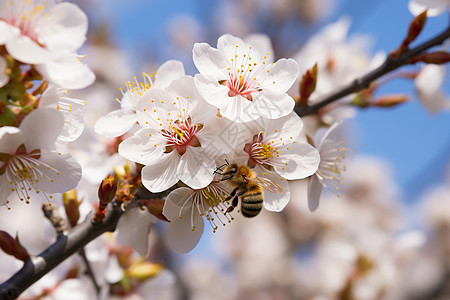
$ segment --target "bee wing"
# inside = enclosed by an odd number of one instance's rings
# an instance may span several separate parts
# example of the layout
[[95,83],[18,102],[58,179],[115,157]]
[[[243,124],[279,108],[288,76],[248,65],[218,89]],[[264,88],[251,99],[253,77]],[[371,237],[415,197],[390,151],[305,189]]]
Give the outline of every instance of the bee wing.
[[269,179],[261,177],[249,178],[247,177],[246,179],[256,184],[269,191],[273,193],[282,193],[284,190],[280,185],[273,181]]

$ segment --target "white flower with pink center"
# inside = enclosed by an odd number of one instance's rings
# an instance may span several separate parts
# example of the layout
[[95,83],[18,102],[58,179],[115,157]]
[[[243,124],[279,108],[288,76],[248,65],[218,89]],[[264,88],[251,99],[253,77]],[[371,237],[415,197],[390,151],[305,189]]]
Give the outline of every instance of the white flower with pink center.
[[308,205],[310,210],[313,211],[318,207],[322,189],[325,188],[332,193],[339,195],[339,192],[344,183],[343,173],[346,169],[345,162],[347,155],[350,151],[344,146],[344,142],[338,138],[338,130],[341,122],[334,123],[326,132],[318,131],[315,137],[315,142],[317,142],[317,146],[320,153],[320,163],[317,171],[310,179],[308,185]]
[[85,13],[74,4],[50,0],[21,1],[0,0],[0,45],[5,45],[7,52],[18,61],[34,65],[39,72],[46,79],[64,88],[76,89],[83,88],[91,84],[95,79],[95,75],[86,65],[79,61],[80,56],[75,53],[85,41],[88,23]]
[[127,90],[123,94],[122,100],[117,100],[121,105],[121,109],[115,110],[100,118],[95,125],[95,132],[106,137],[116,137],[124,134],[130,130],[137,122],[136,111],[136,106],[140,98],[144,95],[145,91],[152,87],[162,89],[166,89],[173,80],[183,77],[185,73],[183,65],[180,61],[170,60],[160,66],[155,73],[154,80],[153,75],[144,73],[144,82],[138,82],[136,78],[134,82],[130,81],[126,83]]
[[287,180],[303,179],[315,173],[318,167],[320,160],[319,152],[311,145],[303,141],[302,131],[303,125],[301,118],[293,112],[287,116],[277,119],[271,120],[262,118],[259,120],[245,124],[247,132],[243,149],[239,149],[235,156],[234,161],[238,163],[245,164],[252,168],[258,176],[269,179],[283,187],[284,192],[279,194],[268,191],[264,191],[264,206],[267,210],[274,211],[282,211],[288,202],[290,197],[289,186]]
[[136,106],[138,123],[143,127],[131,137],[122,142],[119,146],[119,154],[125,158],[146,165],[142,170],[142,184],[152,192],[161,192],[171,187],[180,180],[189,186],[197,189],[205,187],[212,181],[215,168],[215,158],[219,155],[229,152],[235,147],[221,137],[220,132],[228,126],[229,121],[224,118],[216,117],[216,108],[206,103],[196,90],[193,78],[189,76],[185,76],[179,79],[174,80],[166,90],[154,88],[145,91]]
[[193,51],[193,60],[200,73],[195,76],[195,83],[200,93],[206,101],[219,109],[221,115],[233,121],[241,123],[248,122],[262,117],[273,119],[285,116],[291,112],[296,102],[286,93],[295,81],[299,72],[297,64],[293,59],[281,59],[275,63],[271,62],[272,57],[270,43],[257,41],[254,37],[251,45],[231,35],[227,34],[219,37],[216,49],[205,43],[195,43]]
[[6,126],[0,128],[0,204],[7,206],[9,202],[8,197],[15,193],[22,200],[29,202],[33,193],[42,194],[48,200],[52,193],[60,193],[65,192],[75,187],[81,178],[81,166],[68,155],[62,155],[53,151],[54,144],[63,126],[64,121],[63,116],[59,112],[49,108],[40,108],[29,114],[22,122],[19,128]]

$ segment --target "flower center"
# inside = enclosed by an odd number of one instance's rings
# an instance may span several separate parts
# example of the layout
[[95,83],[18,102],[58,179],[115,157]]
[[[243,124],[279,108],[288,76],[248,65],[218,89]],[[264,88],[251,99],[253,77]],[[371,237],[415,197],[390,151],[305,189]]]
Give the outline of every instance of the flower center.
[[266,64],[265,60],[268,56],[264,56],[262,63],[254,61],[252,61],[251,53],[252,47],[245,53],[240,53],[238,44],[236,46],[234,55],[231,59],[230,67],[227,68],[228,72],[228,80],[219,83],[221,83],[229,88],[228,96],[233,97],[237,95],[240,95],[250,101],[253,101],[253,95],[261,90],[261,82],[264,81],[264,70],[266,70]]
[[279,152],[277,146],[272,146],[273,144],[269,142],[268,144],[263,143],[264,136],[263,135],[263,131],[257,134],[259,135],[255,135],[252,143],[249,143],[244,146],[244,150],[249,154],[249,158],[248,165],[252,168],[259,164],[264,166],[269,169],[270,167],[270,160],[274,158],[275,156],[279,156]]
[[49,17],[45,12],[47,7],[46,3],[51,1],[38,1],[35,3],[31,0],[19,0],[17,1],[10,1],[10,7],[9,16],[6,17],[6,21],[12,25],[20,29],[22,34],[27,36],[33,40],[37,42],[37,34],[35,30],[36,23],[43,17]]
[[[27,153],[24,145],[23,144],[17,148],[15,154],[10,154],[0,153],[0,162],[4,162],[0,167],[0,176],[5,175],[7,180],[11,187],[11,192],[16,192],[20,200],[25,200],[28,205],[30,198],[28,192],[34,189],[36,193],[41,193],[39,186],[40,180],[45,179],[53,182],[54,180],[50,177],[50,173],[47,171],[51,171],[57,175],[61,174],[57,170],[39,160],[41,156],[41,151],[37,149]],[[53,197],[48,195],[44,191],[43,195],[48,199]]]
[[195,134],[203,128],[203,124],[192,124],[192,120],[189,116],[186,120],[177,120],[173,123],[172,120],[166,128],[161,130],[162,135],[167,140],[166,144],[165,153],[169,153],[175,150],[181,155],[185,153],[187,146],[200,147],[201,145]]

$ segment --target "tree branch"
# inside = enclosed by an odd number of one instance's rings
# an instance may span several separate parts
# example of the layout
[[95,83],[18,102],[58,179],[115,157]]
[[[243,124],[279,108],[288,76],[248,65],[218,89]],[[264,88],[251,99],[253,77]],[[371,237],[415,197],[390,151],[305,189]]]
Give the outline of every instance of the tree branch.
[[102,234],[108,231],[114,231],[119,220],[124,212],[121,208],[119,204],[114,203],[111,210],[102,223],[92,223],[90,216],[82,223],[73,228],[68,234],[63,234],[47,249],[37,256],[33,257],[25,262],[23,267],[7,281],[0,285],[0,300],[10,300],[15,299],[26,289],[66,259],[83,248],[88,243]]
[[445,31],[433,38],[413,48],[402,53],[398,58],[390,54],[381,66],[361,77],[356,79],[351,83],[343,87],[343,88],[336,92],[311,105],[304,106],[297,104],[294,110],[299,116],[305,116],[318,113],[320,109],[329,104],[346,96],[360,91],[368,87],[373,81],[390,72],[404,65],[409,64],[411,58],[425,51],[432,47],[442,44],[446,39],[450,38],[450,27],[449,25]]

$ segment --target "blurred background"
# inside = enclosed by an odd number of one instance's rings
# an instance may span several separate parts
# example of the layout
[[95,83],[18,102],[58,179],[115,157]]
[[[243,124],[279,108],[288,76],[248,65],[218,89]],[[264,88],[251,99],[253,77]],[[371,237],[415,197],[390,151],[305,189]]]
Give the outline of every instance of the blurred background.
[[[429,112],[417,95],[413,79],[405,79],[405,74],[417,74],[423,65],[404,67],[375,92],[379,96],[398,93],[407,95],[410,101],[391,108],[369,107],[348,111],[342,137],[348,147],[354,149],[353,157],[347,161],[346,183],[340,196],[324,193],[318,211],[310,212],[307,207],[306,181],[292,182],[291,187],[291,201],[282,213],[264,212],[252,221],[237,217],[235,221],[214,233],[207,226],[198,246],[188,254],[178,254],[165,247],[163,221],[152,225],[150,260],[163,263],[173,274],[174,283],[162,294],[132,299],[275,299],[450,299],[450,293],[450,238],[450,120],[448,111]],[[408,26],[413,17],[408,9],[408,0],[357,1],[353,0],[167,0],[80,0],[75,2],[87,13],[89,20],[88,41],[80,52],[87,55],[86,61],[97,75],[97,83],[83,91],[74,92],[87,101],[89,112],[85,118],[88,132],[99,117],[120,106],[113,100],[121,95],[119,89],[129,80],[143,72],[154,73],[160,64],[170,59],[182,60],[187,74],[195,75],[196,70],[192,60],[192,47],[195,42],[206,42],[215,47],[218,37],[227,32],[242,38],[253,33],[265,33],[271,38],[276,58],[291,57],[297,60],[302,71],[324,61],[328,64],[319,66],[319,80],[327,76],[329,85],[319,92],[325,95],[374,67],[383,55],[397,48],[406,34]],[[449,22],[447,13],[428,19],[425,28],[413,46],[443,31]],[[442,87],[449,101],[450,85],[448,65]],[[104,177],[92,168],[83,172],[99,181]],[[292,95],[299,94],[294,86]]]

